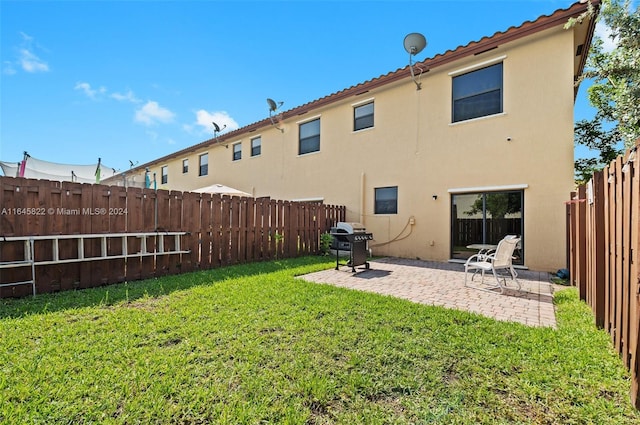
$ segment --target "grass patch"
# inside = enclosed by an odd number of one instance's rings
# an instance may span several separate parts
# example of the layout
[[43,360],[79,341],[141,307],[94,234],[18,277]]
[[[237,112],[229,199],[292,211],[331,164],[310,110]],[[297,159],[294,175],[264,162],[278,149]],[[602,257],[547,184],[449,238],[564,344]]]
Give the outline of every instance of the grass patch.
[[611,350],[607,333],[595,329],[589,308],[580,302],[573,288],[556,293],[558,330],[531,328],[519,324],[499,322],[469,313],[415,304],[394,298],[305,282],[294,276],[334,266],[330,258],[310,257],[301,259],[253,264],[81,291],[39,296],[33,299],[0,300],[0,423],[199,423],[372,424],[447,423],[632,424],[640,420],[628,399],[629,380],[617,355]]

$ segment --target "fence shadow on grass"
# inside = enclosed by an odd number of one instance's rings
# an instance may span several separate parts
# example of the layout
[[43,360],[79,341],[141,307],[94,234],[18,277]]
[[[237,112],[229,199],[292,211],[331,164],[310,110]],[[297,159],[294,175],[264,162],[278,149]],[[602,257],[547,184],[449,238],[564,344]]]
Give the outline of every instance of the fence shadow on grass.
[[294,269],[306,266],[327,263],[327,257],[313,256],[288,259],[251,263],[198,271],[149,279],[78,290],[41,294],[34,297],[0,299],[0,319],[15,318],[38,314],[44,314],[82,308],[114,305],[125,302],[132,302],[146,297],[153,298],[165,296],[175,292],[201,286],[209,286],[226,280],[271,273],[286,270],[291,270],[292,274],[296,274]]

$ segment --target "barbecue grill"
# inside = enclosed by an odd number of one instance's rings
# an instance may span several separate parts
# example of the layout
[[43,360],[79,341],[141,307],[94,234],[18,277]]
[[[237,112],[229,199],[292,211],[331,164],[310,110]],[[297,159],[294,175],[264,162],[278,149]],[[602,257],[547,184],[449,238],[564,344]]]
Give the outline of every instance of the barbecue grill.
[[331,228],[330,234],[334,237],[334,243],[332,247],[336,250],[336,270],[339,270],[339,250],[350,250],[350,257],[347,266],[352,267],[352,272],[356,272],[355,267],[364,265],[365,269],[369,269],[369,263],[366,261],[368,252],[367,245],[367,241],[373,239],[372,233],[367,233],[364,224],[352,222],[338,222],[336,226]]

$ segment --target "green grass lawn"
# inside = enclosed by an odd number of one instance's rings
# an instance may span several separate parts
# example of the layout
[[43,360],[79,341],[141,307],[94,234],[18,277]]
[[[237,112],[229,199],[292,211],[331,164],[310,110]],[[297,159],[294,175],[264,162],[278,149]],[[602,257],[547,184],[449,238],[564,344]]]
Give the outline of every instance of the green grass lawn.
[[605,332],[595,329],[589,308],[579,300],[574,288],[556,293],[558,329],[530,328],[519,324],[499,322],[469,313],[411,303],[407,301],[302,281],[294,276],[332,267],[331,258],[307,258],[246,265],[80,291],[46,295],[17,300],[0,300],[0,424],[98,423],[273,424],[474,424],[478,423],[589,424],[628,424],[640,422],[640,414],[630,406],[628,377]]

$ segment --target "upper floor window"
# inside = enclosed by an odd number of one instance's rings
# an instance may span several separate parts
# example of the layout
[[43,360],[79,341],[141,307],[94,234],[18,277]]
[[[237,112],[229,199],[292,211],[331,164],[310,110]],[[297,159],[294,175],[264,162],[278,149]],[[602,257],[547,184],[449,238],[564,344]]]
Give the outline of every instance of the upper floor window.
[[208,153],[204,153],[199,156],[199,176],[204,176],[208,175]]
[[491,115],[503,112],[503,63],[499,63],[487,67],[457,76],[453,77],[452,86],[452,122],[457,122],[479,117]]
[[374,126],[374,104],[375,103],[371,102],[366,104],[354,107],[354,131],[369,128]]
[[389,187],[375,188],[375,197],[374,214],[397,214],[398,194],[398,186]]
[[241,159],[242,155],[242,143],[236,143],[234,144],[233,145],[233,161],[236,161]]
[[183,174],[188,172],[189,163],[188,165],[188,159],[183,159],[182,164],[182,170]]
[[320,150],[320,118],[299,125],[299,155],[315,152]]
[[251,139],[251,156],[257,156],[261,155],[261,137],[258,137]]
[[162,166],[161,169],[161,184],[167,184],[168,182],[168,166]]

